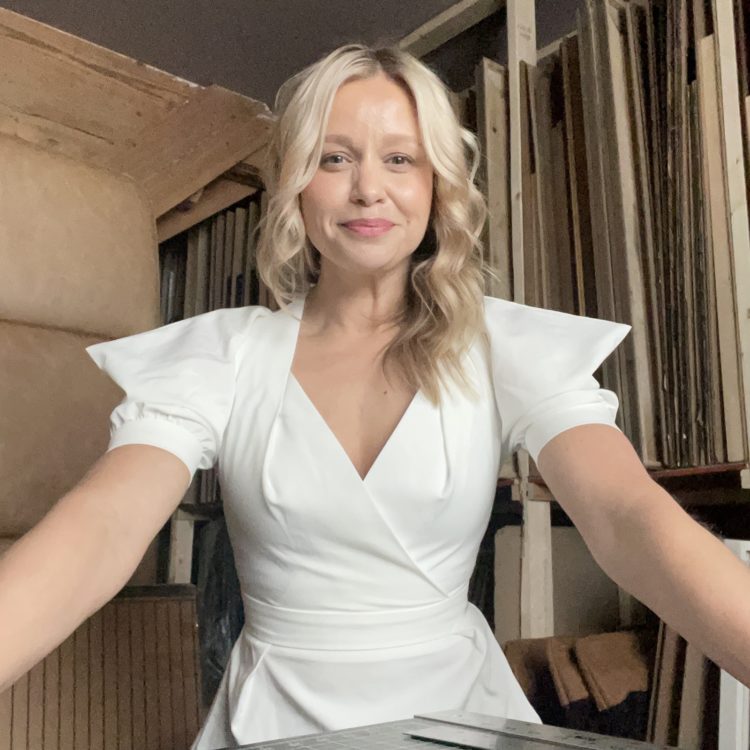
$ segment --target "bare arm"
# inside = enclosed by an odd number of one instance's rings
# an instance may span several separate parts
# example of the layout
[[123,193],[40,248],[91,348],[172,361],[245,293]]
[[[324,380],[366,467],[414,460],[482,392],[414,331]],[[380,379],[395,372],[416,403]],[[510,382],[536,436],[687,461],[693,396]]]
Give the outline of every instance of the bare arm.
[[0,693],[57,646],[81,623],[110,599],[125,584],[143,556],[148,545],[181,500],[189,481],[189,472],[181,461],[166,451],[146,445],[128,445],[114,449],[100,458],[81,482],[61,499],[39,523],[7,551],[0,561]]
[[750,570],[726,548],[724,544],[691,518],[668,493],[650,478],[629,441],[616,429],[603,425],[584,425],[564,432],[552,439],[540,452],[538,466],[552,493],[576,525],[596,560],[614,581],[641,601],[720,666],[745,684],[750,685]]

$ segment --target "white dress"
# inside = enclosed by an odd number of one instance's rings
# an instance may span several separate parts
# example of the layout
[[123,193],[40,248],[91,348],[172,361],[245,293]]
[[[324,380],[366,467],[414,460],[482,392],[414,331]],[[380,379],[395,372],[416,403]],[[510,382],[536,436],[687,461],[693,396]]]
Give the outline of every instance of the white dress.
[[535,459],[546,441],[571,426],[588,423],[613,424],[619,403],[614,393],[600,388],[592,373],[628,332],[629,326],[485,298],[485,315],[490,336],[489,351],[477,340],[465,362],[479,394],[476,400],[450,389],[437,407],[418,392],[365,478],[361,478],[327,425],[290,371],[304,299],[299,297],[286,312],[253,307],[216,311],[141,334],[89,347],[90,357],[126,391],[126,399],[113,411],[111,447],[142,442],[172,451],[193,471],[218,461],[227,521],[245,606],[246,626],[235,645],[218,693],[193,748],[205,750],[410,717],[419,712],[458,708],[530,721],[539,720],[517,683],[484,617],[467,599],[467,587],[494,498],[499,465],[508,452],[523,445]]

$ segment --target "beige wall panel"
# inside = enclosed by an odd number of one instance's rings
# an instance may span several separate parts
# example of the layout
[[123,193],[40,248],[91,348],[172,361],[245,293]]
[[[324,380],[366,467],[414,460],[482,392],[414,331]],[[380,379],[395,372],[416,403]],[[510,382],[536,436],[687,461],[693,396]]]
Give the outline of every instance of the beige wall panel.
[[158,325],[158,265],[155,223],[150,210],[131,181],[52,154],[12,138],[0,137],[0,162],[3,173],[0,192],[0,318],[90,333],[111,338],[146,330]]
[[3,354],[0,372],[0,468],[0,537],[17,537],[36,523],[55,501],[81,478],[92,464],[106,449],[109,437],[109,415],[122,396],[120,389],[94,365],[84,350],[85,346],[97,342],[97,338],[15,324],[0,322],[0,350]]

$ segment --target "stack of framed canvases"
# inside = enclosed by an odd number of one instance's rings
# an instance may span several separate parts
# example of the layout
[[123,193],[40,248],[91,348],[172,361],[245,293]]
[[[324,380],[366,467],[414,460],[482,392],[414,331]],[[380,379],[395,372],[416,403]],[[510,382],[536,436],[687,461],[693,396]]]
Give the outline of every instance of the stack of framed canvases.
[[[432,62],[441,60],[439,49],[462,44],[465,56],[478,49],[476,77],[454,96],[455,110],[480,138],[484,157],[479,176],[491,211],[485,231],[485,260],[498,277],[488,284],[487,293],[524,303],[629,323],[633,331],[597,375],[600,382],[620,395],[619,424],[657,481],[695,477],[694,485],[725,487],[729,475],[737,488],[750,488],[748,437],[750,418],[750,230],[748,222],[748,116],[750,97],[745,4],[726,0],[580,0],[570,33],[538,51],[535,15],[557,13],[557,4],[519,0],[463,0],[402,40],[402,46]],[[529,457],[521,451],[500,475],[523,505],[520,624],[522,637],[554,634],[550,516],[545,501],[553,500]],[[497,56],[487,59],[485,36],[471,32],[494,15],[506,26],[507,45],[496,44]],[[636,608],[624,593],[621,598],[621,622],[628,625]]]

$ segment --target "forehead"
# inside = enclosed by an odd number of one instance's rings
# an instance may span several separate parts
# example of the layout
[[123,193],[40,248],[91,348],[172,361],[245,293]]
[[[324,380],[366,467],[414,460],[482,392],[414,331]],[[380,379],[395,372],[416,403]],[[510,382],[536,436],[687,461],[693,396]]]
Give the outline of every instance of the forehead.
[[392,134],[396,132],[419,138],[419,124],[417,112],[412,97],[404,86],[392,80],[381,73],[370,78],[351,80],[341,85],[335,95],[329,117],[327,133],[349,132],[363,129],[379,131]]

